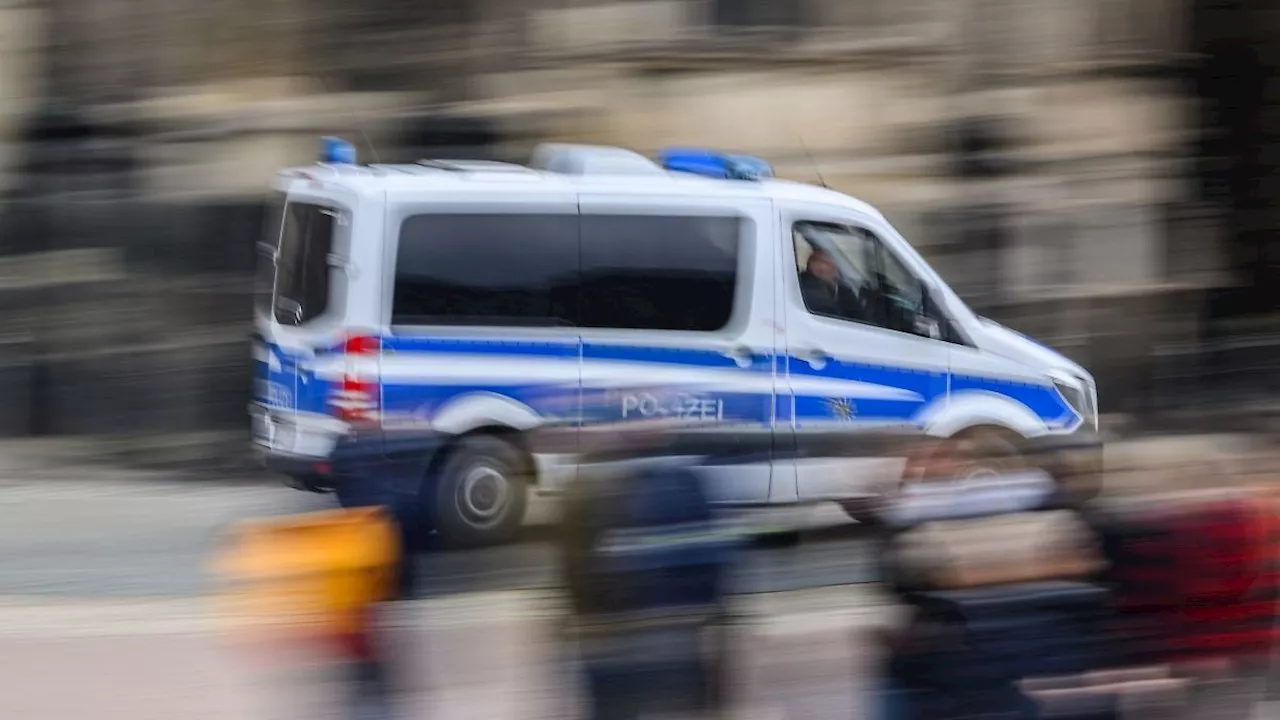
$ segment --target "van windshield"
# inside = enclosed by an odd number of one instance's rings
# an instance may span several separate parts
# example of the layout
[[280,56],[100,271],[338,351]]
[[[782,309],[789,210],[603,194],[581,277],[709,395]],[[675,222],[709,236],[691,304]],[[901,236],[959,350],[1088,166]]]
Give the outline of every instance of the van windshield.
[[328,306],[330,277],[329,256],[332,251],[333,238],[338,210],[314,204],[290,202],[285,205],[281,218],[282,224],[275,261],[274,284],[272,310],[275,320],[284,325],[302,325],[323,314]]

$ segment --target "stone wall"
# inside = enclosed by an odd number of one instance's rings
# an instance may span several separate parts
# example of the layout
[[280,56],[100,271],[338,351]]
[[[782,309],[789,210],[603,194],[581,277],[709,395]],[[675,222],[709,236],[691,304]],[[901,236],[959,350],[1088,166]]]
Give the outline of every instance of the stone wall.
[[[270,183],[279,167],[312,163],[320,134],[337,133],[354,139],[368,160],[375,145],[382,160],[395,161],[459,152],[451,142],[484,142],[474,123],[411,114],[397,117],[404,104],[397,96],[367,94],[354,98],[331,93],[272,98],[262,88],[289,88],[289,83],[230,84],[218,92],[162,98],[106,113],[44,115],[44,128],[28,132],[22,143],[21,181],[0,208],[0,392],[11,400],[0,411],[0,435],[113,435],[200,434],[212,431],[246,432],[246,407],[250,397],[250,344],[254,271]],[[150,133],[120,141],[105,141],[139,122],[147,119]],[[363,107],[375,120],[365,123],[350,110]],[[473,147],[472,154],[490,153],[491,148]]]
[[[1203,288],[1222,283],[1225,264],[1212,209],[1194,201],[1185,160],[1195,112],[1184,87],[1166,79],[1187,44],[1191,0],[804,0],[727,4],[713,0],[490,0],[428,4],[386,0],[350,7],[328,0],[209,3],[103,0],[54,0],[34,5],[0,3],[0,97],[17,109],[40,92],[39,26],[65,31],[57,63],[104,123],[142,121],[136,194],[118,206],[61,198],[56,206],[11,202],[4,219],[8,255],[87,249],[97,253],[87,278],[68,271],[84,254],[34,262],[0,257],[0,270],[22,278],[35,267],[56,267],[38,288],[0,286],[0,301],[15,336],[0,349],[0,381],[34,372],[32,407],[50,409],[16,424],[53,433],[229,425],[240,420],[249,273],[256,209],[275,167],[310,161],[318,134],[342,134],[357,142],[363,157],[402,161],[433,153],[459,155],[404,132],[405,119],[427,115],[482,118],[493,130],[478,153],[519,160],[537,140],[595,141],[649,151],[670,144],[714,145],[768,157],[783,177],[826,184],[876,204],[975,307],[1062,348],[1100,373],[1106,404],[1139,409],[1149,404],[1165,347],[1194,345],[1203,335]],[[997,118],[1005,134],[995,177],[962,177],[957,170],[957,123],[977,117]],[[173,370],[208,357],[207,373]],[[108,98],[92,91],[127,84],[130,91]],[[206,410],[171,400],[210,397]],[[95,36],[69,55],[70,39]],[[55,23],[37,8],[60,8]],[[167,399],[173,416],[152,411]]]
[[108,202],[65,200],[11,201],[0,216],[0,230],[6,238],[37,238],[41,248],[9,246],[0,261],[0,313],[5,328],[0,373],[6,397],[26,401],[6,403],[0,431],[7,434],[128,434],[144,432],[191,432],[242,427],[250,382],[246,318],[251,317],[254,246],[262,227],[262,206],[249,202],[177,202],[116,198]]

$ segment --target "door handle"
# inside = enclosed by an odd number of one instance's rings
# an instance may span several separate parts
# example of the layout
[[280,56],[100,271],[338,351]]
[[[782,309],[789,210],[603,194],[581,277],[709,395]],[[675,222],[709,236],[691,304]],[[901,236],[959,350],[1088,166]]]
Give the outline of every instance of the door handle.
[[740,367],[746,368],[752,364],[752,353],[750,348],[745,345],[737,344],[724,348],[721,352],[721,354],[733,360]]
[[820,369],[826,365],[829,359],[828,354],[823,350],[816,348],[809,348],[796,351],[796,356],[807,363],[815,369]]
[[293,319],[295,325],[301,325],[303,316],[303,308],[300,302],[287,298],[281,298],[276,301],[276,309],[286,311]]

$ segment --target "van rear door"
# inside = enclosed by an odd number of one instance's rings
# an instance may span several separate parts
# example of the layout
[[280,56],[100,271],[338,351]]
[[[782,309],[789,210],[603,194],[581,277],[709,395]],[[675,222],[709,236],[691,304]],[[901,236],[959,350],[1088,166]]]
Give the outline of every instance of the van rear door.
[[276,267],[284,216],[285,198],[284,193],[274,193],[269,201],[263,235],[257,245],[257,262],[255,282],[255,326],[251,337],[253,364],[252,402],[250,406],[254,442],[269,449],[275,444],[275,426],[270,414],[271,409],[293,410],[294,376],[284,372],[283,361],[275,347],[271,325]]
[[315,431],[336,424],[327,407],[331,395],[314,371],[316,355],[344,343],[343,319],[345,277],[335,261],[346,242],[351,209],[334,199],[292,195],[278,198],[273,213],[278,220],[261,246],[255,341],[254,441],[273,453],[325,456],[333,438],[321,439]]

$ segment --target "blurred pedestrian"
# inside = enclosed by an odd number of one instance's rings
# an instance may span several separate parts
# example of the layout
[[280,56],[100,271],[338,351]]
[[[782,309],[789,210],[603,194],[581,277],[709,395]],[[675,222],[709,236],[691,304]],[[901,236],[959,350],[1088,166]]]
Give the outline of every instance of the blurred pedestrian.
[[447,438],[431,431],[414,431],[391,436],[382,432],[364,433],[353,432],[341,439],[333,452],[330,465],[331,480],[338,503],[347,508],[370,507],[382,508],[396,535],[398,551],[387,596],[363,609],[356,628],[344,646],[349,672],[351,716],[357,720],[390,720],[398,715],[397,686],[421,649],[406,647],[402,640],[391,636],[398,630],[390,620],[400,614],[395,605],[414,598],[420,579],[416,571],[418,555],[429,546],[429,537],[434,529],[426,500],[434,495],[437,477],[431,470],[440,452],[447,447]]
[[591,707],[589,717],[599,720],[633,719],[658,713],[706,714],[722,705],[723,644],[726,572],[738,539],[714,516],[700,473],[690,463],[662,456],[662,434],[643,430],[625,430],[626,448],[613,447],[613,457],[584,467],[568,493],[560,538],[563,572],[571,603],[571,637],[585,672]]
[[[886,587],[903,602],[903,622],[882,637],[884,662],[879,701],[883,717],[952,720],[963,717],[999,717],[1028,720],[1038,717],[1036,701],[1026,695],[1019,682],[1027,678],[1078,675],[1095,669],[1107,659],[1105,628],[1099,621],[1108,611],[1110,594],[1092,581],[1100,567],[1095,535],[1073,507],[1077,496],[1063,492],[1057,478],[1046,468],[1028,466],[1001,473],[971,474],[969,469],[986,464],[982,446],[953,444],[929,456],[933,470],[955,470],[956,478],[929,472],[929,481],[909,484],[881,512],[884,543],[879,554]],[[1083,719],[1110,716],[1079,714],[1067,716]]]

